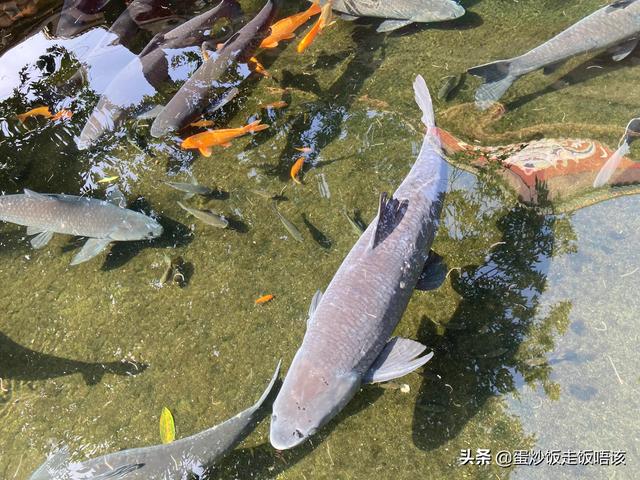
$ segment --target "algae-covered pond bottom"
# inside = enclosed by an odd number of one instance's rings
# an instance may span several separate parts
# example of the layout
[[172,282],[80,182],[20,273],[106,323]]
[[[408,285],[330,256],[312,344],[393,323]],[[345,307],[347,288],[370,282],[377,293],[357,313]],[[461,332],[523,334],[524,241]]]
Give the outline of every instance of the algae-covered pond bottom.
[[[166,233],[157,241],[115,244],[108,254],[73,268],[68,265],[81,242],[59,235],[43,250],[31,249],[23,226],[0,225],[0,420],[0,479],[25,479],[59,444],[69,445],[76,461],[122,449],[159,444],[158,419],[163,406],[173,411],[178,437],[185,437],[220,422],[255,402],[281,358],[285,372],[303,337],[309,303],[316,290],[325,288],[358,236],[344,214],[357,212],[365,223],[375,216],[380,191],[393,191],[411,167],[423,135],[411,85],[419,73],[436,93],[444,78],[478,64],[523,53],[601,6],[594,0],[561,1],[463,1],[467,16],[442,25],[412,26],[391,34],[375,34],[375,22],[336,22],[301,56],[291,42],[259,56],[272,77],[253,80],[224,121],[233,128],[259,116],[270,128],[205,157],[181,150],[175,141],[152,139],[143,125],[137,131],[148,147],[134,146],[122,131],[94,150],[79,151],[72,145],[96,100],[121,52],[102,62],[78,95],[65,97],[55,86],[79,65],[74,56],[95,41],[95,29],[68,41],[37,32],[0,56],[2,139],[0,146],[0,187],[4,194],[32,190],[102,197],[115,183],[124,191],[130,206],[158,215]],[[424,343],[435,355],[425,368],[402,379],[410,391],[366,385],[338,417],[299,448],[279,453],[269,445],[267,420],[239,447],[212,469],[209,479],[548,478],[635,479],[640,472],[638,347],[640,298],[635,289],[639,275],[640,197],[626,196],[565,213],[522,205],[490,170],[475,175],[452,166],[441,226],[434,247],[451,269],[444,286],[432,292],[416,292],[395,333]],[[516,83],[504,98],[506,112],[494,122],[471,105],[477,80],[469,76],[451,101],[435,101],[438,124],[470,143],[491,145],[547,137],[590,138],[614,147],[639,106],[637,52],[617,64],[604,55],[577,57],[548,77],[536,72]],[[216,210],[231,219],[231,228],[221,230],[198,222],[175,203],[183,196],[162,181],[188,181],[191,175],[221,194],[189,200],[189,205]],[[72,120],[57,123],[35,118],[21,126],[14,115],[54,100],[74,107]],[[160,284],[167,260],[178,255],[185,259],[186,285]],[[301,230],[304,242],[295,241],[257,189],[279,194],[278,210]],[[300,153],[294,147],[312,147],[300,186],[289,179],[289,169]],[[613,463],[624,452],[624,465],[570,465],[589,462],[588,451],[598,452],[598,463]],[[283,99],[289,106],[265,112],[259,105]],[[54,72],[41,72],[45,53],[53,58]],[[286,14],[303,9],[305,1],[287,3]],[[241,2],[246,12],[255,13],[261,2]],[[484,448],[493,453],[491,465],[480,465]],[[503,467],[496,464],[496,453],[511,452]],[[477,464],[459,465],[467,449]],[[268,293],[275,298],[259,306],[254,300]],[[96,181],[117,175],[109,185]]]

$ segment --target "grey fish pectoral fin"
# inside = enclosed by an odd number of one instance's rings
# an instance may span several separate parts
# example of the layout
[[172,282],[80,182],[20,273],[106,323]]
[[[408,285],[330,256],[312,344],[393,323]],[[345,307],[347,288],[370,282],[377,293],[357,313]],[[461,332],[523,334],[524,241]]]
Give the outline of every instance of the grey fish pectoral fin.
[[626,41],[610,49],[612,55],[612,59],[617,62],[621,61],[628,57],[637,47],[640,39],[636,38],[631,39]]
[[400,201],[392,196],[389,200],[387,192],[383,192],[380,196],[377,225],[372,239],[371,249],[373,249],[386,239],[400,223],[406,213],[408,206],[408,200]]
[[108,238],[89,238],[78,253],[74,257],[70,265],[74,266],[87,261],[101,253],[105,249],[108,247],[112,240]]
[[411,24],[414,20],[404,20],[391,19],[383,21],[376,30],[378,33],[382,33],[389,32],[402,28]]
[[342,13],[338,15],[342,20],[347,21],[354,21],[360,18],[360,17],[353,15],[351,15],[346,13]]
[[380,354],[374,362],[363,378],[363,383],[377,383],[399,378],[413,371],[427,363],[433,357],[433,352],[420,356],[426,348],[423,344],[409,339],[398,337],[394,337],[389,340]]
[[445,281],[448,270],[448,268],[443,258],[432,250],[431,250],[415,288],[418,290],[427,291],[434,290],[440,287]]
[[322,291],[318,289],[313,296],[309,307],[308,312],[307,326],[309,326],[314,313],[318,306],[321,300],[323,295]]
[[40,249],[46,246],[49,242],[53,236],[54,232],[50,231],[42,231],[30,240],[31,245],[35,249]]

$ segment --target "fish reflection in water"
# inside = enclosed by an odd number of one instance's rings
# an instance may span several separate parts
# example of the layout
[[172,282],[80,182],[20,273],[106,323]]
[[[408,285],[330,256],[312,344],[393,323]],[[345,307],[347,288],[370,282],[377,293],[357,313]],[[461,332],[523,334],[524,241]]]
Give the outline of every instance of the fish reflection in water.
[[80,373],[87,384],[92,385],[100,382],[104,374],[127,375],[136,375],[143,372],[147,367],[147,365],[132,361],[95,362],[89,362],[68,359],[32,350],[17,343],[0,331],[0,378],[27,381],[42,380]]
[[161,137],[173,131],[183,128],[207,110],[211,112],[220,108],[220,100],[228,97],[227,93],[230,89],[237,88],[250,76],[251,70],[249,63],[262,40],[267,36],[278,9],[283,0],[268,0],[260,12],[217,50],[210,52],[209,57],[184,84],[156,118],[151,128],[151,136]]
[[[106,89],[86,123],[77,141],[78,147],[82,149],[87,148],[101,136],[107,132],[115,129],[125,120],[126,110],[141,105],[146,96],[152,96],[174,76],[167,58],[173,50],[197,46],[210,37],[211,25],[222,19],[230,19],[240,15],[241,9],[236,0],[222,0],[217,6],[167,32],[156,35],[136,57],[117,73]],[[154,119],[165,110],[163,106],[153,115]],[[134,90],[131,85],[137,85]]]

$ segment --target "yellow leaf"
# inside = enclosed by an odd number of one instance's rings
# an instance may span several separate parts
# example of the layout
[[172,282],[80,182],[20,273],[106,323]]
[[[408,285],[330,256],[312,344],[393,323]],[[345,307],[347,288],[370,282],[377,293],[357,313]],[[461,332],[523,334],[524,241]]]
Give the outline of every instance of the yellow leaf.
[[160,429],[160,435],[162,443],[165,444],[173,442],[175,439],[175,426],[173,416],[170,410],[166,407],[164,407],[161,412],[159,425]]
[[101,184],[105,183],[109,183],[119,178],[119,176],[115,175],[117,176],[112,176],[98,180],[97,183]]

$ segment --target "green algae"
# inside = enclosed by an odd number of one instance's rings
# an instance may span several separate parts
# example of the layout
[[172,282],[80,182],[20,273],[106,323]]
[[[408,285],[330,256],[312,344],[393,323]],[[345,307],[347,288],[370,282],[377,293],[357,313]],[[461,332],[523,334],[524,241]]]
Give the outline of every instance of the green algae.
[[[474,65],[524,52],[600,6],[595,0],[570,2],[486,0],[462,3],[470,9],[467,17],[442,25],[413,27],[388,35],[375,34],[373,24],[337,22],[302,56],[293,43],[259,56],[273,77],[252,81],[240,106],[227,115],[228,124],[235,127],[260,114],[272,128],[204,158],[163,147],[140,129],[153,155],[143,154],[121,137],[93,152],[61,151],[56,133],[71,141],[73,131],[36,120],[19,150],[0,144],[7,168],[0,171],[0,184],[7,193],[22,189],[76,193],[88,180],[117,174],[131,204],[160,215],[167,234],[152,244],[118,244],[107,255],[73,268],[68,266],[77,243],[59,235],[43,250],[31,251],[22,227],[3,225],[0,269],[2,333],[15,342],[36,351],[91,363],[129,359],[149,365],[137,376],[109,375],[89,384],[80,373],[41,379],[25,363],[21,379],[3,378],[6,392],[0,392],[0,477],[26,479],[57,443],[69,444],[76,459],[157,442],[157,412],[171,404],[181,437],[217,424],[254,400],[280,357],[288,365],[304,335],[307,307],[317,288],[324,289],[357,237],[342,211],[359,211],[365,224],[375,215],[379,192],[393,190],[408,173],[421,138],[418,110],[413,101],[412,80],[420,72],[435,93],[443,79]],[[578,474],[592,478],[633,478],[638,459],[635,424],[638,384],[630,367],[639,332],[632,318],[639,305],[623,293],[633,290],[636,260],[636,198],[617,199],[567,216],[523,207],[488,171],[476,177],[454,169],[435,250],[444,257],[451,270],[446,282],[437,292],[416,293],[395,333],[425,342],[436,354],[424,371],[405,377],[410,394],[366,385],[343,412],[309,442],[291,451],[277,453],[268,443],[267,421],[239,448],[212,470],[210,478],[353,479],[378,478],[541,478],[536,467],[457,466],[460,449],[622,448],[630,451],[625,469],[596,467]],[[492,132],[515,132],[533,125],[569,125],[548,134],[584,136],[615,145],[619,134],[593,134],[593,128],[607,126],[621,130],[637,111],[637,55],[615,65],[604,56],[576,58],[548,78],[536,72],[515,83],[505,98],[507,113],[489,126]],[[219,231],[194,222],[175,203],[182,195],[161,183],[186,171],[227,196],[194,199],[194,206],[220,211],[238,227]],[[435,102],[442,126],[469,141],[483,140],[464,136],[477,115],[470,107],[477,80],[469,77],[450,102]],[[181,256],[190,267],[185,288],[160,284],[166,255]],[[278,222],[269,200],[251,193],[258,188],[279,195],[278,207],[302,232],[304,243],[297,243]],[[293,185],[287,175],[301,145],[313,147],[304,185]],[[83,88],[71,126],[80,129],[84,113],[97,97]],[[0,104],[2,117],[27,109],[19,92]],[[290,106],[267,114],[258,105],[284,98]],[[332,197],[323,198],[312,175],[324,173]],[[618,384],[604,355],[610,355],[625,384]],[[53,83],[43,79],[31,91],[45,95]],[[276,298],[262,307],[253,303],[264,292]],[[453,117],[444,114],[459,105],[466,114]],[[242,2],[247,11],[256,11],[260,2]],[[305,3],[293,2],[286,8],[293,12]],[[614,431],[600,434],[607,421]],[[597,413],[607,404],[605,420]],[[595,61],[604,68],[586,68]]]

